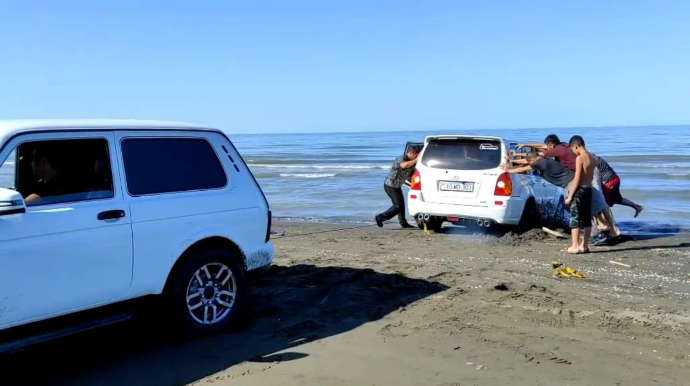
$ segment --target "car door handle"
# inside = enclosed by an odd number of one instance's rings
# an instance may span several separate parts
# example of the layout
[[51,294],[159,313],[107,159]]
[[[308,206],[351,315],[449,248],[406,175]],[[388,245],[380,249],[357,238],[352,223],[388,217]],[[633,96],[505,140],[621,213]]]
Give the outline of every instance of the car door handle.
[[97,219],[103,221],[101,220],[115,219],[124,218],[125,216],[125,211],[123,210],[108,210],[110,211],[105,211],[98,214]]

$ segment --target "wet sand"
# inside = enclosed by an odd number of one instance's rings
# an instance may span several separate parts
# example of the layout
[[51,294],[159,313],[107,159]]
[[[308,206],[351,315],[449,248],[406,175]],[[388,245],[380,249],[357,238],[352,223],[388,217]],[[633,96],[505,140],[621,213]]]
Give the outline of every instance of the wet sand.
[[[188,342],[177,341],[159,328],[150,330],[145,322],[138,321],[72,338],[2,359],[3,373],[0,384],[111,385],[444,385],[688,385],[690,369],[690,234],[626,242],[614,247],[595,247],[589,255],[567,256],[559,252],[569,243],[534,231],[527,236],[498,238],[460,230],[425,236],[419,230],[367,227],[341,230],[345,225],[278,224],[274,227],[286,233],[284,238],[274,238],[278,253],[274,266],[253,280],[253,303],[244,326],[225,335]],[[551,264],[556,259],[586,275],[585,279],[553,278]],[[633,267],[610,264],[611,259]]]

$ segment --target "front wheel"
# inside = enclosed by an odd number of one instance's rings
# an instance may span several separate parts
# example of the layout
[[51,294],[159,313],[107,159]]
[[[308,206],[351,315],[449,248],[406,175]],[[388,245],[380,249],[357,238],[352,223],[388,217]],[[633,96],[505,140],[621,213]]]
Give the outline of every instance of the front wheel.
[[167,296],[170,309],[176,323],[185,334],[192,335],[202,335],[220,332],[227,328],[236,320],[242,309],[248,288],[245,280],[244,273],[233,254],[224,250],[207,250],[196,253],[185,262],[174,278]]

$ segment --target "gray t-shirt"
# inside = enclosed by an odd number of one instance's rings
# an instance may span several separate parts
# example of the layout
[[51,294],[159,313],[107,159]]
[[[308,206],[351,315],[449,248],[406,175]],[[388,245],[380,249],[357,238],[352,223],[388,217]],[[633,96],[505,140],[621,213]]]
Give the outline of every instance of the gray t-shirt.
[[541,158],[532,164],[531,167],[534,170],[540,170],[544,179],[557,186],[564,188],[574,179],[574,172],[566,168],[559,162],[551,158]]
[[612,180],[617,177],[617,173],[613,169],[604,159],[600,157],[595,155],[597,159],[597,167],[600,172],[600,183],[606,183]]
[[405,161],[404,156],[400,156],[396,158],[386,179],[385,184],[386,185],[393,188],[401,188],[405,181],[410,178],[413,172],[414,168],[403,169],[399,166],[401,162]]

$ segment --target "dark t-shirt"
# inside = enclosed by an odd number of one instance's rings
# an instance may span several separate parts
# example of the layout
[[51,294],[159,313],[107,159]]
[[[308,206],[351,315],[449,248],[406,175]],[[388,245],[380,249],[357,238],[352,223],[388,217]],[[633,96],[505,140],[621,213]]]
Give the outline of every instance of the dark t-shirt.
[[33,192],[42,198],[71,194],[70,185],[63,178],[57,175],[46,182],[42,180],[38,182]]
[[575,171],[576,163],[576,155],[572,151],[569,145],[562,142],[561,144],[555,147],[556,148],[549,149],[544,152],[544,157],[549,158],[554,158],[564,166],[572,171]]
[[616,177],[618,177],[617,173],[613,169],[604,159],[600,157],[595,155],[597,159],[597,166],[599,170],[601,183],[607,183],[612,180]]
[[540,170],[544,179],[549,182],[557,186],[564,188],[574,179],[574,172],[564,167],[562,164],[555,160],[550,158],[541,158],[532,164],[531,167],[534,170]]

